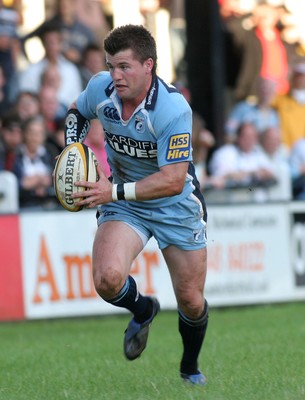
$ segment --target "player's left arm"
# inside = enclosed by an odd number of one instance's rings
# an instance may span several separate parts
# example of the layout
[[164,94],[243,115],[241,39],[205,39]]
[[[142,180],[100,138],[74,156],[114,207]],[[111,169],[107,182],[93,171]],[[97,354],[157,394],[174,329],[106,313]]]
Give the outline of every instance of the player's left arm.
[[136,199],[140,201],[146,200],[150,200],[165,197],[169,197],[180,194],[183,190],[185,182],[186,176],[188,170],[189,162],[185,161],[186,162],[180,162],[164,165],[166,166],[161,167],[159,171],[140,180],[136,184]]
[[[164,197],[168,197],[180,194],[184,187],[189,161],[174,163],[161,167],[159,171],[148,176],[138,181],[122,185],[113,185],[102,172],[101,166],[97,165],[97,172],[100,178],[98,182],[94,183],[86,182],[78,182],[74,184],[86,187],[86,191],[71,196],[74,198],[83,198],[75,203],[78,206],[82,205],[90,208],[113,201],[125,199],[140,201],[151,200]],[[130,193],[125,185],[133,185],[133,198],[129,197]],[[121,186],[122,192],[119,194],[119,186]],[[119,195],[123,196],[121,199]]]

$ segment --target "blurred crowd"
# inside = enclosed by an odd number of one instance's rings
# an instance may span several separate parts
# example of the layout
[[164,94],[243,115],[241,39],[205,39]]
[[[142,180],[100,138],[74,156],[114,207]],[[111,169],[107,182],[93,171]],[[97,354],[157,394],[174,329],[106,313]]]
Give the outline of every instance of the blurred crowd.
[[[17,177],[18,183],[20,207],[44,207],[53,208],[58,206],[54,193],[52,175],[56,159],[64,147],[64,138],[65,116],[68,107],[84,88],[91,77],[98,72],[106,69],[102,45],[103,38],[111,27],[111,20],[106,19],[102,2],[95,2],[94,19],[98,22],[89,24],[90,15],[77,6],[75,0],[56,0],[53,5],[52,13],[47,19],[33,30],[23,35],[19,34],[19,27],[22,17],[20,10],[21,1],[16,2],[10,7],[4,6],[4,1],[0,0],[0,117],[1,121],[0,134],[0,171],[9,171]],[[110,174],[104,149],[104,135],[102,126],[97,121],[93,121],[85,143],[92,147],[106,174]],[[43,57],[37,62],[30,61],[26,44],[33,37],[39,38],[43,47]]]
[[245,187],[253,193],[255,201],[276,200],[305,200],[305,154],[304,150],[305,132],[305,29],[300,16],[305,14],[305,2],[289,0],[219,0],[220,18],[224,41],[224,54],[226,77],[225,97],[226,101],[226,111],[224,131],[224,143],[211,150],[206,161],[206,184],[213,188],[228,188]]
[[[224,48],[225,76],[224,96],[226,105],[223,143],[216,143],[213,133],[208,130],[202,117],[195,111],[193,117],[193,158],[202,189],[205,193],[226,192],[242,189],[253,192],[255,201],[305,199],[305,28],[301,16],[305,14],[305,2],[298,0],[218,0]],[[51,180],[57,154],[64,148],[64,118],[69,105],[85,87],[89,79],[97,72],[106,69],[102,45],[103,38],[114,25],[109,0],[54,0],[48,16],[44,22],[25,34],[19,34],[22,21],[22,0],[8,1],[0,0],[0,171],[7,171],[17,176],[20,207],[58,207]],[[174,83],[191,105],[191,95],[185,80],[185,69],[184,50],[186,44],[186,23],[184,19],[184,0],[140,0],[143,22],[149,27],[151,14],[162,7],[169,14],[168,31],[170,40]],[[92,148],[104,169],[106,176],[110,174],[105,153],[102,127],[97,120],[92,122],[86,143]],[[39,38],[43,46],[44,54],[41,60],[33,62],[27,53],[27,42],[35,37]]]

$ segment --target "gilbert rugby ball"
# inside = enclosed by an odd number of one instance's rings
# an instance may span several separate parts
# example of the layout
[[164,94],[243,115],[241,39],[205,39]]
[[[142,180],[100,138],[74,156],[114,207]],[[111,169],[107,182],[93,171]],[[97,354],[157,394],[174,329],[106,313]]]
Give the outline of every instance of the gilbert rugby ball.
[[56,196],[62,206],[67,210],[73,212],[79,211],[84,207],[75,205],[71,195],[86,190],[84,187],[78,187],[74,185],[75,182],[80,181],[96,182],[98,179],[96,168],[97,162],[95,155],[89,147],[84,144],[76,142],[69,145],[62,151],[57,160],[54,171],[54,188]]

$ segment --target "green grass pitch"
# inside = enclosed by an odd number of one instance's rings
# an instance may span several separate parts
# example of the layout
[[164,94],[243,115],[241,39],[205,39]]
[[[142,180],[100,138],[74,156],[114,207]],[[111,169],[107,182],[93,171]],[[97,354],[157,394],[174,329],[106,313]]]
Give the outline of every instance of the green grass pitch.
[[92,318],[62,319],[7,323],[0,323],[0,400],[7,400],[152,400],[156,399],[169,400],[199,399],[212,400],[300,400],[305,398],[305,302],[235,308],[210,309],[209,327],[204,347],[200,357],[200,367],[208,378],[208,385],[202,389],[181,383],[178,372],[181,349],[181,342],[178,332],[177,314],[172,311],[163,311],[155,319],[151,329],[148,346],[141,358],[132,362],[125,360],[122,350],[123,334],[129,319],[128,315],[105,316]]

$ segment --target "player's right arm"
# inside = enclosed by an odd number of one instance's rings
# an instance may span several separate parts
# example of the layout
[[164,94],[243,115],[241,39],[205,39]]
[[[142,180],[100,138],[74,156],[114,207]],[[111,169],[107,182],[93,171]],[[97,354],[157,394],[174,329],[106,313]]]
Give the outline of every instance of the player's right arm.
[[[84,187],[89,191],[85,196],[81,191],[77,197],[78,201],[74,204],[79,205],[86,204],[87,208],[92,208],[100,204],[112,201],[112,184],[104,173],[101,166],[97,164],[97,173],[99,177],[99,181],[94,183],[81,181],[74,183],[78,186]],[[83,116],[79,111],[75,102],[71,104],[71,105],[67,113],[65,131],[65,142],[66,146],[75,142],[83,142],[87,134],[90,127],[90,121]],[[76,198],[74,195],[71,196]]]
[[90,121],[87,119],[79,112],[75,103],[73,103],[70,107],[67,113],[65,121],[65,144],[66,146],[73,143],[78,142],[82,143],[85,139],[88,133],[90,126]]

